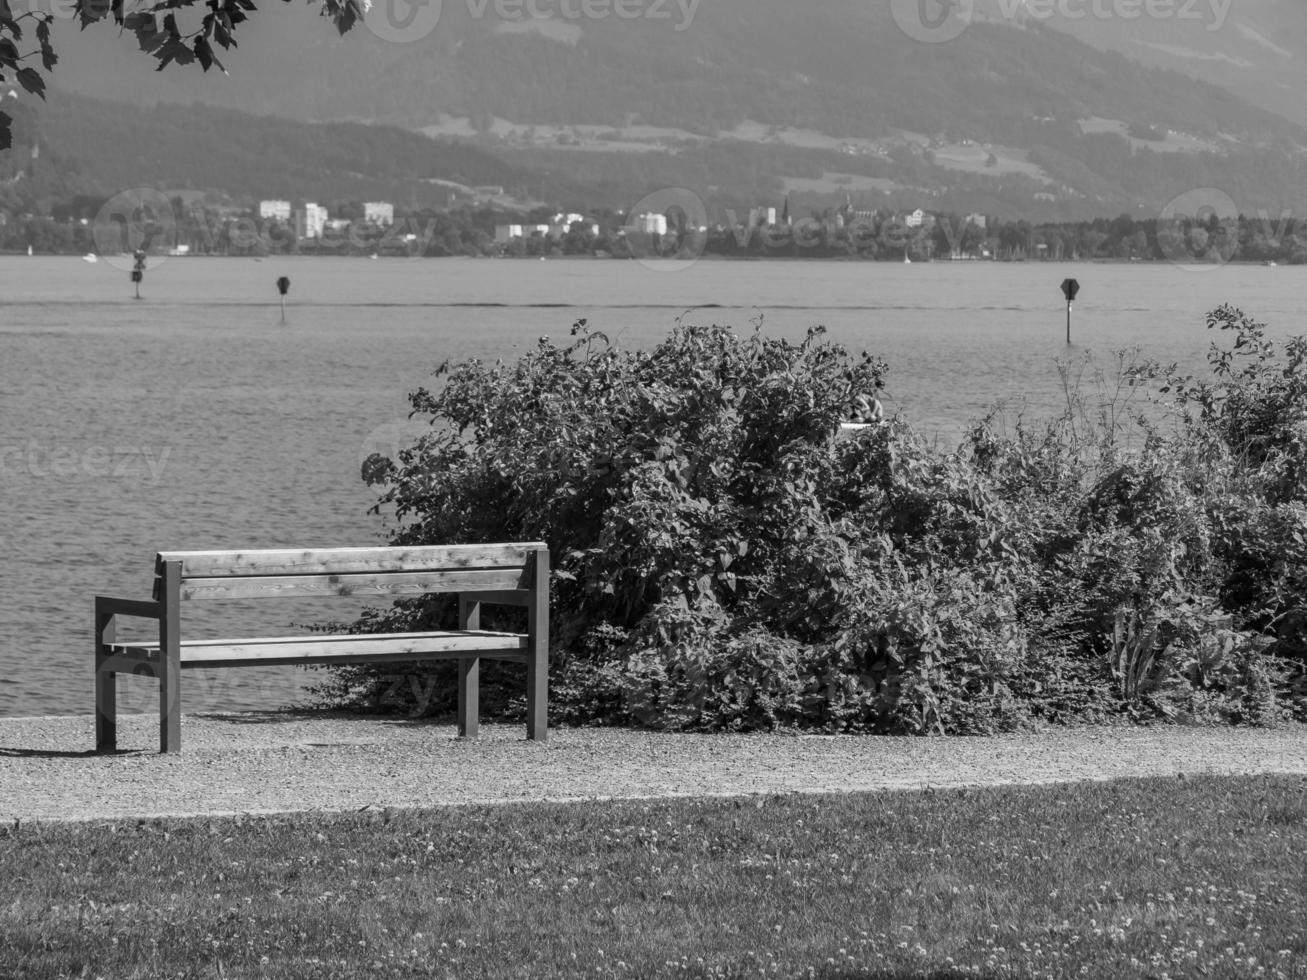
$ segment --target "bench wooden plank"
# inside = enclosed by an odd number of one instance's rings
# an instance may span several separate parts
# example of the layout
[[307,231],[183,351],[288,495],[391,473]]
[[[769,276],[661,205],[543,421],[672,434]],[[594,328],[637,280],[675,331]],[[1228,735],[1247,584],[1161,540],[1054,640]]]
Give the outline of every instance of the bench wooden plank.
[[399,573],[302,575],[205,578],[184,578],[179,595],[182,600],[201,600],[349,596],[364,598],[384,598],[440,592],[508,591],[528,588],[529,573],[522,567],[497,568],[444,571],[439,570]]
[[281,549],[158,553],[157,562],[182,561],[184,578],[211,578],[233,576],[354,574],[483,568],[524,567],[538,546],[530,543],[322,549]]
[[[279,661],[291,663],[321,663],[371,661],[399,661],[440,654],[458,657],[473,652],[483,656],[501,655],[506,659],[525,659],[528,641],[525,635],[490,631],[435,631],[420,633],[398,634],[280,637],[187,641],[180,644],[180,664],[182,668],[235,666],[273,664]],[[139,663],[154,664],[158,658],[159,644],[154,642],[120,642],[107,645],[108,654],[124,665]]]

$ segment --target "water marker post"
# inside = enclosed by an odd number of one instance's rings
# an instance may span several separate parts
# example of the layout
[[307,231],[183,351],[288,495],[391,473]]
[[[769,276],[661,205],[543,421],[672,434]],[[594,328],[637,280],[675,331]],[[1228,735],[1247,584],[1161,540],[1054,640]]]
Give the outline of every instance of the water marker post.
[[1080,287],[1078,281],[1073,278],[1066,278],[1061,285],[1061,289],[1066,299],[1067,306],[1066,307],[1067,314],[1066,325],[1066,344],[1071,345],[1071,329],[1072,307]]
[[134,298],[138,300],[141,299],[140,292],[140,283],[142,282],[146,266],[146,253],[144,249],[137,249],[134,253],[134,265],[131,274],[131,280],[134,284],[135,294]]
[[281,276],[276,281],[276,285],[279,291],[281,306],[281,323],[286,324],[285,306],[286,298],[290,284],[289,278],[285,276]]

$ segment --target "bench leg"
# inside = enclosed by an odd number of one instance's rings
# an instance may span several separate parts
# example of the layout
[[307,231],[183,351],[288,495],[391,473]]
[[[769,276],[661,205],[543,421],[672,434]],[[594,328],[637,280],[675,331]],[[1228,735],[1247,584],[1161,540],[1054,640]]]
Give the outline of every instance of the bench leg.
[[549,588],[549,571],[548,550],[541,549],[535,553],[534,560],[532,595],[528,607],[528,624],[529,644],[527,662],[527,736],[529,740],[546,741],[547,735],[549,612],[548,604]]
[[547,665],[538,665],[534,658],[527,664],[527,736],[529,740],[543,741],[547,740]]
[[458,719],[459,737],[477,738],[479,723],[479,658],[460,658],[458,662]]
[[159,684],[160,751],[164,753],[179,752],[181,748],[180,647],[180,621],[178,612],[180,601],[181,562],[169,561],[164,564],[160,593],[164,606],[159,625],[159,659],[157,676]]
[[105,659],[97,649],[95,678],[96,734],[96,751],[102,753],[115,752],[117,748],[116,709],[116,694],[117,678],[115,672],[101,668],[101,663]]
[[[479,723],[479,657],[459,658],[458,665],[458,719],[459,737],[477,738]],[[480,602],[472,596],[459,595],[458,601],[459,615],[459,628],[463,630],[480,630]]]
[[94,655],[95,675],[95,717],[96,751],[102,753],[115,752],[117,748],[116,709],[116,673],[106,668],[108,658],[105,654],[105,646],[114,642],[116,638],[116,621],[113,615],[102,612],[97,603],[95,618],[95,651]]
[[160,702],[159,714],[160,720],[160,751],[164,753],[179,752],[181,747],[181,729],[180,670],[165,665],[158,675]]

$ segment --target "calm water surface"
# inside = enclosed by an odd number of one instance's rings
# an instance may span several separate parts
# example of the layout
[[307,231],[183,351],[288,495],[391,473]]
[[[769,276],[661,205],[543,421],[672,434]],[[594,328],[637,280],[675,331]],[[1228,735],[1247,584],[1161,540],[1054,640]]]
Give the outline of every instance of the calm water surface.
[[[514,357],[545,333],[562,339],[581,316],[626,347],[653,345],[680,317],[747,328],[760,318],[767,333],[799,339],[810,324],[825,324],[834,340],[884,356],[891,366],[886,403],[947,443],[999,399],[1039,414],[1055,411],[1060,395],[1054,359],[1068,355],[1059,282],[1070,274],[1082,282],[1071,355],[1137,345],[1153,356],[1198,365],[1209,341],[1202,314],[1227,300],[1270,322],[1278,333],[1301,332],[1303,269],[1238,266],[1196,273],[1167,265],[1097,266],[706,261],[679,272],[656,271],[633,262],[174,258],[148,270],[140,303],[132,300],[128,273],[105,261],[15,256],[0,258],[0,663],[0,717],[90,711],[93,595],[100,593],[147,597],[156,550],[367,545],[383,542],[388,526],[367,511],[375,497],[358,479],[360,459],[410,441],[405,398],[443,359]],[[295,699],[313,675],[289,667],[187,672],[182,693],[187,711],[275,707]],[[247,635],[292,630],[292,623],[354,618],[358,606],[341,601],[188,606],[188,633],[231,629]],[[122,710],[155,710],[149,682],[127,680],[119,687]],[[283,274],[292,278],[287,326],[280,325],[274,281]]]

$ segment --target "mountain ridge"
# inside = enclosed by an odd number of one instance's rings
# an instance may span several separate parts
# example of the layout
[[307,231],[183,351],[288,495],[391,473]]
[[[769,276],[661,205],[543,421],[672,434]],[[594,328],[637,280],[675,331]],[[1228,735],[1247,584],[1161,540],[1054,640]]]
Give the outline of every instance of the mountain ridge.
[[1246,210],[1305,210],[1302,165],[1307,128],[1249,103],[1229,91],[1088,43],[1043,20],[980,19],[946,44],[916,43],[899,30],[889,10],[850,0],[823,0],[801,10],[778,0],[725,0],[699,6],[692,25],[680,33],[655,20],[509,21],[471,16],[472,4],[448,1],[430,35],[410,44],[388,43],[362,27],[340,39],[304,19],[304,10],[275,6],[260,11],[228,65],[233,76],[216,79],[182,69],[153,74],[149,60],[121,45],[93,49],[92,33],[55,32],[68,56],[55,73],[58,87],[124,98],[163,120],[170,110],[147,108],[190,99],[306,119],[362,122],[453,134],[502,164],[567,197],[621,207],[660,187],[684,186],[719,206],[778,199],[790,192],[818,207],[846,195],[877,204],[920,203],[968,210],[990,207],[1042,219],[1156,211],[1195,187],[1215,187]]

